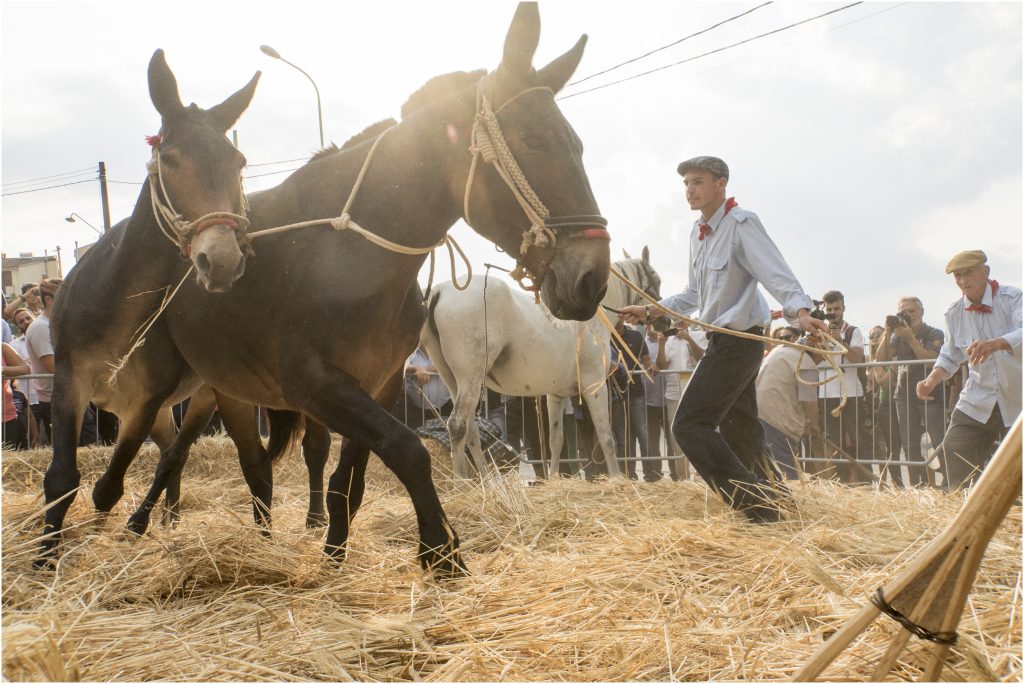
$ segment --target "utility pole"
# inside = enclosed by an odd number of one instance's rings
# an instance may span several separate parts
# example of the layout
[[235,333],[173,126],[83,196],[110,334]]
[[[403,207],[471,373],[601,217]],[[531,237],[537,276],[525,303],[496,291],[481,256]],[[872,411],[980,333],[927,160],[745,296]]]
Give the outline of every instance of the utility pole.
[[104,225],[104,232],[108,232],[111,226],[109,205],[105,164],[102,160],[98,164],[101,197]]

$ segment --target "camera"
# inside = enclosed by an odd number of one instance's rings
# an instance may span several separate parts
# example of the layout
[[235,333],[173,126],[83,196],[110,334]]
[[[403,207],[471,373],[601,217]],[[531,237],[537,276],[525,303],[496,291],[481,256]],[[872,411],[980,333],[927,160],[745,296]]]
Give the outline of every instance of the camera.
[[813,318],[819,320],[826,320],[827,316],[822,309],[824,302],[817,300],[812,300],[815,308],[811,311],[809,315]]
[[672,319],[664,315],[652,317],[649,321],[655,331],[667,336],[670,330],[676,331],[672,325]]
[[679,331],[677,328],[670,328],[663,333],[662,334],[666,337],[673,337],[677,335]]
[[900,313],[896,315],[887,315],[885,318],[885,327],[890,330],[906,325],[910,325],[910,320],[908,315],[904,313]]

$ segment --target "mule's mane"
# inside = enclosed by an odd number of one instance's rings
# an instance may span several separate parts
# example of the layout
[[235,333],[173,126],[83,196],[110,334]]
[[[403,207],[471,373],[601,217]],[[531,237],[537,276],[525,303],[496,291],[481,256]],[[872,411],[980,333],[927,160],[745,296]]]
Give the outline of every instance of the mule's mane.
[[[486,70],[478,70],[470,72],[454,72],[434,77],[408,98],[401,108],[401,115],[403,119],[437,101],[450,96],[475,83],[486,74]],[[387,129],[397,124],[394,119],[390,118],[373,124],[349,139],[340,147],[333,143],[314,153],[308,162],[313,162],[354,147],[377,137]]]
[[450,96],[477,82],[486,74],[486,70],[477,70],[469,72],[460,71],[438,76],[431,79],[408,98],[401,108],[401,115],[403,119],[431,104],[446,97]]
[[330,145],[318,151],[308,161],[313,162],[333,154],[337,152],[346,150],[368,141],[373,140],[389,128],[393,127],[397,123],[392,117],[372,124],[359,133],[351,137],[340,147],[333,143]]

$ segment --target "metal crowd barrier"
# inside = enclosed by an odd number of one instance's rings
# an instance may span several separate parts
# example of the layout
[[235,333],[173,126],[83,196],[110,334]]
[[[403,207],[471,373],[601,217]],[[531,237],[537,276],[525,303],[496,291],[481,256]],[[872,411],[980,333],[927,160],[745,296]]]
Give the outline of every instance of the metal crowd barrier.
[[[803,438],[790,444],[794,460],[805,474],[854,478],[864,481],[866,472],[853,465],[853,461],[871,472],[870,480],[885,478],[913,484],[937,484],[938,465],[933,453],[948,425],[952,408],[947,382],[940,384],[927,406],[916,398],[916,382],[909,382],[898,398],[894,396],[898,374],[914,366],[924,366],[926,374],[935,360],[841,363],[840,369],[890,369],[891,379],[888,396],[880,396],[877,386],[869,395],[848,396],[847,407],[839,418],[825,417],[838,401],[818,398],[820,438]],[[499,425],[505,447],[520,455],[520,463],[533,469],[535,476],[542,477],[552,457],[548,452],[546,410],[539,422],[536,407],[541,406],[540,398],[504,397],[485,389],[477,413]],[[621,417],[614,414],[612,394],[609,390],[609,415],[625,423],[620,433],[625,444],[633,444],[633,454],[626,459],[639,476],[644,462],[659,462],[662,476],[672,473],[671,461],[679,462],[678,473],[690,476],[684,456],[685,445],[676,446],[671,433],[672,416],[665,409],[657,437],[642,448],[628,410]],[[595,460],[581,452],[581,435],[577,412],[566,412],[563,420],[564,444],[560,461],[569,468],[564,474],[578,475],[583,466]],[[447,418],[451,406],[434,407],[420,397],[417,404],[405,390],[391,413],[404,423],[415,428],[434,418]],[[627,386],[628,392],[645,392],[637,371],[632,371],[635,381]],[[52,374],[21,375],[14,380],[52,379]],[[596,460],[603,460],[603,453],[595,442]],[[689,372],[666,368],[661,374]],[[616,445],[617,453],[629,453],[630,449]],[[95,416],[95,429],[99,433],[99,412]],[[620,458],[620,468],[626,463]]]

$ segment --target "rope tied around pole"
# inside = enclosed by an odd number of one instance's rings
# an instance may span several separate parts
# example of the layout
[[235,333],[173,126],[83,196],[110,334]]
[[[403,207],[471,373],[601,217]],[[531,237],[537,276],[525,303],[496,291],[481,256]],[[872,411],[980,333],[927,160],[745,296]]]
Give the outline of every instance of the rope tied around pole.
[[958,638],[957,632],[934,632],[914,622],[891,605],[885,598],[883,588],[879,587],[875,593],[869,599],[872,604],[891,617],[905,629],[918,638],[940,644],[951,646],[956,645]]

